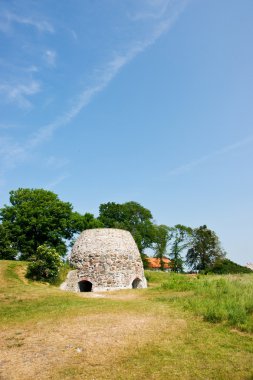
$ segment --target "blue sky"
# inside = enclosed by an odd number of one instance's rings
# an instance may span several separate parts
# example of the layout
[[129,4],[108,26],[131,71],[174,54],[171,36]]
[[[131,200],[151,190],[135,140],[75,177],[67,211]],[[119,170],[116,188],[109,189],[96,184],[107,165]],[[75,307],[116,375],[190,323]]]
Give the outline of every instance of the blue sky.
[[253,4],[252,0],[121,0],[77,0],[69,1],[1,0],[0,5],[0,161],[0,187],[1,205],[8,203],[8,192],[20,187],[45,188],[54,191],[63,200],[71,202],[77,211],[98,213],[99,204],[110,201],[121,202],[133,200],[150,209],[157,223],[171,225],[179,223],[195,227],[205,224],[217,233],[230,259],[242,264],[253,260],[253,245],[252,241],[253,213],[252,179],[253,148]]

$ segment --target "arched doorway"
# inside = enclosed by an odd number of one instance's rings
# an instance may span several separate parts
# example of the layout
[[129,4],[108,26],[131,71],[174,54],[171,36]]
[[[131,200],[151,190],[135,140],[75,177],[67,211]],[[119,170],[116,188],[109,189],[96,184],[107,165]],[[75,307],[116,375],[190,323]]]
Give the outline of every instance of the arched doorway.
[[135,279],[134,279],[132,283],[132,287],[133,289],[142,287],[140,285],[142,281],[138,278],[137,278]]
[[78,283],[80,291],[81,292],[91,292],[92,290],[92,284],[91,282],[86,280],[81,280],[83,281],[79,281]]

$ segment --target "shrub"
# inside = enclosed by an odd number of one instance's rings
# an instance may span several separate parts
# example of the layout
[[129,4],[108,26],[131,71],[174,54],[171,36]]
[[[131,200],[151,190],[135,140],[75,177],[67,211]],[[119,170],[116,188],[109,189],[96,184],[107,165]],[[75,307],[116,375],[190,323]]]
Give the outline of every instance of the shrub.
[[46,245],[42,245],[37,248],[36,254],[29,260],[31,261],[28,266],[26,276],[28,278],[39,281],[45,281],[53,283],[57,280],[60,270],[62,263],[60,256],[54,248],[49,247]]

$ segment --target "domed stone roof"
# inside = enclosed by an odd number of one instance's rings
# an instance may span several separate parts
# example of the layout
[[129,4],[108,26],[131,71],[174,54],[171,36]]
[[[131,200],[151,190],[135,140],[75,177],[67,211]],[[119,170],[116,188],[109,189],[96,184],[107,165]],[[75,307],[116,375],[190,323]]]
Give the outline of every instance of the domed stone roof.
[[67,281],[61,287],[62,289],[76,291],[91,291],[112,290],[130,288],[144,288],[147,286],[141,258],[136,244],[130,232],[124,230],[116,229],[103,228],[97,229],[86,230],[82,232],[74,244],[70,257],[70,262],[76,270],[70,272]]

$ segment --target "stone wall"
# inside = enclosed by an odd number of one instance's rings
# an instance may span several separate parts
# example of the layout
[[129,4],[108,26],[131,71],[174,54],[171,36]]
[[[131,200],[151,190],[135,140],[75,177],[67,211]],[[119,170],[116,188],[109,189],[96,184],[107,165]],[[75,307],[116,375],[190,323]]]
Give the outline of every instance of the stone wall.
[[135,242],[131,234],[127,231],[116,229],[93,229],[82,232],[73,247],[70,258],[70,262],[76,270],[70,272],[66,281],[60,288],[73,291],[80,291],[80,281],[89,281],[92,285],[92,291],[124,289],[135,287],[140,288],[144,288],[147,286],[142,263],[141,257]]

